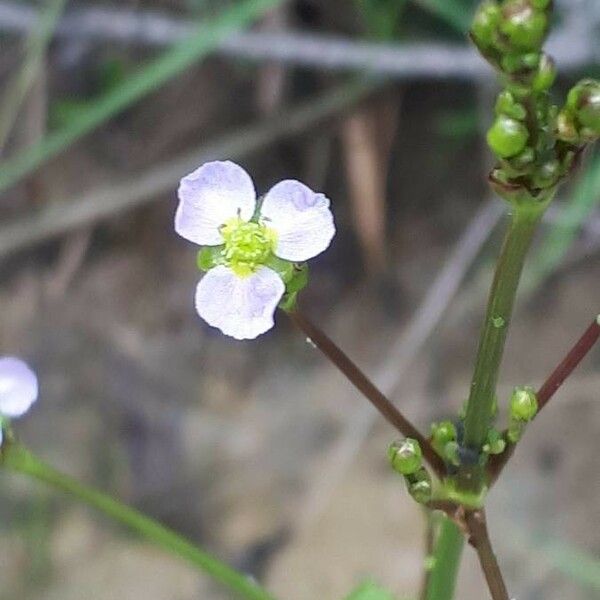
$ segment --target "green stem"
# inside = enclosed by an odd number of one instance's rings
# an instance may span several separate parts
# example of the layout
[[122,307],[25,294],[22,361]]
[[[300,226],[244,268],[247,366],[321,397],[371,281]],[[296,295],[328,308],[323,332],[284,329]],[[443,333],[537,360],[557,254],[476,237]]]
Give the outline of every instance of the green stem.
[[272,596],[249,578],[233,569],[207,553],[199,549],[186,539],[148,517],[102,493],[84,485],[47,465],[21,445],[7,440],[2,448],[0,464],[11,471],[26,475],[74,497],[86,504],[102,512],[112,519],[129,527],[166,551],[183,559],[247,600],[274,600]]
[[491,290],[477,356],[465,417],[464,446],[479,452],[484,444],[493,416],[497,381],[517,290],[526,254],[529,249],[537,225],[548,203],[548,201],[517,207],[513,212],[509,228],[497,266],[494,280]]
[[454,596],[462,551],[464,546],[464,536],[455,523],[445,516],[440,526],[440,530],[433,555],[432,567],[428,576],[425,600],[452,600]]

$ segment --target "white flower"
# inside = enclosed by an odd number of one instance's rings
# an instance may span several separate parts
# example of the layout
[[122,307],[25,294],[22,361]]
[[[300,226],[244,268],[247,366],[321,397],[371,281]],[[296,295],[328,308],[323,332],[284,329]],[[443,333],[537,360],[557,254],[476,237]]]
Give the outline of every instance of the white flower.
[[[0,360],[0,416],[10,418],[14,418],[19,417],[26,413],[38,397],[38,381],[35,374],[26,363],[17,358],[11,357],[2,357]],[[2,442],[2,429],[0,426],[0,445]]]
[[285,180],[276,185],[258,202],[253,182],[244,169],[229,161],[208,162],[181,180],[178,192],[179,204],[175,219],[175,229],[180,236],[201,246],[223,246],[220,264],[209,270],[198,285],[196,293],[196,309],[204,320],[224,333],[237,339],[252,339],[270,329],[274,324],[273,315],[285,291],[285,285],[280,276],[265,264],[273,255],[286,261],[303,262],[321,253],[328,247],[335,232],[329,201],[323,194],[316,193],[299,181]]

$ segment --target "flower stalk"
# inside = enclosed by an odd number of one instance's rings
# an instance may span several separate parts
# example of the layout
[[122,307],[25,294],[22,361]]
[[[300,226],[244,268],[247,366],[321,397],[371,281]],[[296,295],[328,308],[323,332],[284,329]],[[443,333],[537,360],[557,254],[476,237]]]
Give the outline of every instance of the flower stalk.
[[299,309],[295,308],[286,312],[294,323],[307,337],[348,379],[373,405],[388,422],[407,438],[411,438],[417,441],[422,451],[424,459],[428,462],[439,478],[445,477],[446,469],[444,462],[427,439],[421,433],[372,382],[344,352],[321,330],[302,314]]
[[454,597],[459,569],[464,543],[464,535],[452,520],[444,516],[441,522],[439,531],[431,559],[431,567],[428,577],[424,600],[452,600]]
[[47,465],[24,447],[12,440],[6,440],[1,450],[0,465],[9,470],[29,477],[67,494],[103,513],[113,520],[127,526],[171,554],[180,557],[196,568],[204,572],[245,600],[275,600],[272,596],[250,578],[238,572],[202,550],[183,537],[152,519],[125,505],[105,494],[85,485]]
[[[551,194],[544,202],[517,206],[513,208],[509,227],[497,266],[490,294],[477,354],[464,423],[464,446],[478,454],[486,441],[488,431],[494,417],[496,387],[509,326],[511,321],[516,294],[526,255],[530,247],[536,228],[551,198]],[[460,487],[468,491],[479,492],[484,483],[482,475],[482,468],[478,465],[463,465],[458,479]]]
[[475,548],[493,600],[509,600],[509,595],[492,546],[487,527],[485,512],[482,508],[481,510],[466,512],[465,518],[469,533],[471,545]]
[[[536,395],[538,405],[536,415],[545,406],[575,369],[593,348],[600,338],[600,316],[597,316],[589,326],[560,363],[541,386]],[[506,449],[502,454],[492,457],[488,466],[488,475],[491,485],[495,482],[512,456],[517,445],[516,443],[509,443]],[[504,432],[505,439],[508,432]]]

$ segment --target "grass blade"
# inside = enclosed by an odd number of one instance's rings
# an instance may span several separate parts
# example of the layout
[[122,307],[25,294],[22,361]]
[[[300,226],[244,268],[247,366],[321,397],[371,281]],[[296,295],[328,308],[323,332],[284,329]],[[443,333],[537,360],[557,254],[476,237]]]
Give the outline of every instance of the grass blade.
[[194,34],[180,42],[153,61],[119,87],[108,92],[92,104],[75,120],[63,128],[48,135],[39,142],[14,158],[4,162],[0,167],[0,193],[15,184],[42,164],[62,151],[75,141],[163,84],[209,53],[229,33],[244,26],[284,0],[246,0],[242,3],[234,5],[210,21],[199,26]]
[[29,36],[25,46],[26,50],[22,66],[17,74],[6,86],[7,90],[2,100],[2,106],[0,110],[0,152],[2,151],[19,112],[21,106],[31,86],[39,72],[42,59],[64,8],[66,0],[49,0],[46,8],[41,15],[38,25]]

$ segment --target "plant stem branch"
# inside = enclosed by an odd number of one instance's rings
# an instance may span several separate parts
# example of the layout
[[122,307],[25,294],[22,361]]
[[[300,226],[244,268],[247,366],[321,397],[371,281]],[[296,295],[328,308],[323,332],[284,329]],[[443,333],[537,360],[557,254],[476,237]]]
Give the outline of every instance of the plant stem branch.
[[508,592],[493,549],[491,543],[487,527],[485,513],[483,509],[475,511],[470,511],[466,513],[465,518],[468,528],[470,536],[470,543],[475,548],[493,600],[509,600]]
[[453,600],[462,552],[464,545],[464,536],[456,524],[446,517],[443,516],[432,557],[432,567],[428,576],[425,600]]
[[25,448],[14,441],[8,439],[4,442],[0,459],[0,464],[8,470],[28,476],[61,491],[98,510],[114,520],[129,527],[164,550],[185,560],[193,566],[207,574],[246,600],[274,600],[272,596],[249,577],[236,571],[209,554],[203,551],[181,536],[150,518],[102,493],[84,485],[72,478],[54,469],[43,462]]
[[[600,338],[600,316],[597,316],[589,326],[560,363],[554,370],[539,389],[537,393],[538,405],[538,414],[543,409],[565,381],[596,344]],[[488,468],[489,477],[492,484],[496,481],[513,454],[517,444],[510,443],[502,454],[493,456],[490,460]]]
[[594,320],[575,344],[562,361],[555,369],[540,388],[537,393],[538,407],[538,413],[543,409],[565,381],[590,351],[596,343],[600,337],[600,315],[594,319]]
[[[507,335],[512,315],[518,285],[522,271],[526,254],[530,247],[536,227],[548,202],[534,204],[515,208],[498,262],[491,290],[480,340],[465,418],[464,446],[478,454],[486,439],[494,411],[496,387]],[[483,484],[483,472],[480,466],[465,465],[460,469],[458,481],[461,489],[478,492]]]
[[287,313],[295,324],[373,405],[387,421],[405,436],[417,440],[421,446],[423,455],[438,477],[443,478],[446,472],[445,464],[429,442],[408,419],[406,419],[394,405],[371,381],[345,353],[321,330],[303,315],[297,308]]

